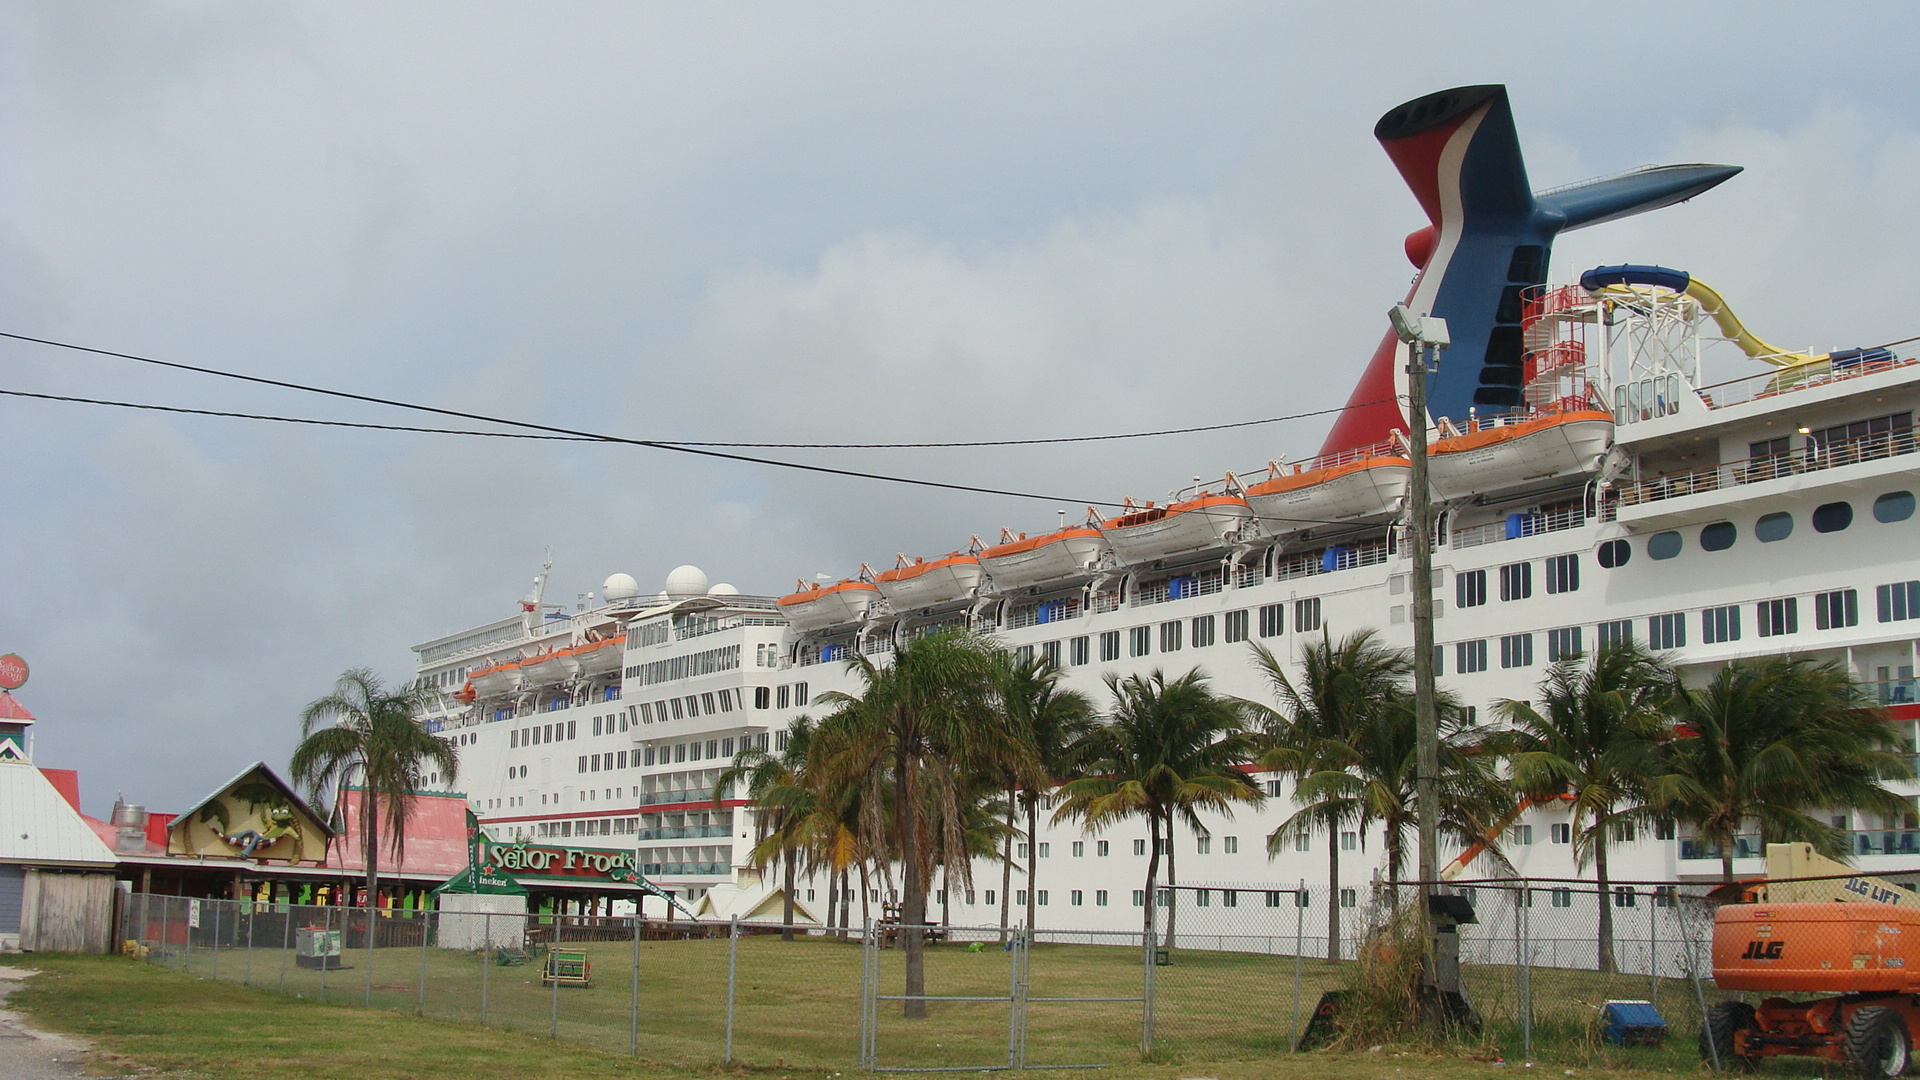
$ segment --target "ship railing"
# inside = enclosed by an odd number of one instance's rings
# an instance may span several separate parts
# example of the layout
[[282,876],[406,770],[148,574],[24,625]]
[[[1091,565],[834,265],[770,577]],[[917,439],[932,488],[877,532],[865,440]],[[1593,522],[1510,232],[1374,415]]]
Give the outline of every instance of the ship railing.
[[1096,592],[1092,598],[1092,610],[1095,614],[1112,612],[1119,610],[1121,593],[1117,590]]
[[1272,479],[1330,468],[1379,457],[1403,455],[1407,453],[1397,435],[1374,443],[1320,455],[1298,461],[1270,460],[1265,467],[1266,479]]
[[642,792],[638,800],[640,805],[686,804],[713,804],[713,793],[711,789],[685,789],[681,790]]
[[643,828],[638,830],[637,839],[641,841],[717,837],[728,836],[731,832],[731,825],[703,825],[701,826],[682,826]]
[[1264,564],[1258,560],[1242,563],[1235,566],[1232,579],[1233,588],[1246,588],[1256,586],[1263,581],[1266,573]]
[[1085,613],[1082,602],[1076,597],[1064,597],[1014,608],[1009,614],[1006,621],[1006,629],[1019,629],[1079,618]]
[[1920,360],[1913,357],[1891,357],[1884,359],[1866,359],[1846,365],[1836,372],[1827,361],[1806,366],[1802,369],[1790,368],[1777,369],[1708,385],[1697,390],[1708,407],[1717,409],[1920,364]]
[[1503,519],[1455,530],[1450,534],[1450,546],[1457,548],[1467,548],[1576,528],[1585,523],[1587,516],[1583,506],[1572,505],[1542,511],[1537,513],[1514,514]]
[[641,872],[647,876],[668,875],[714,875],[728,873],[726,864],[715,863],[678,862],[680,863],[658,863],[642,864]]
[[[1920,681],[1913,678],[1865,682],[1860,684],[1880,705],[1895,705],[1920,703]],[[1915,755],[1915,763],[1920,766],[1920,755]]]
[[1218,569],[1209,569],[1193,575],[1179,575],[1157,581],[1143,583],[1136,588],[1131,602],[1133,606],[1147,606],[1200,596],[1217,594],[1224,589],[1224,574]]
[[1917,447],[1913,430],[1899,429],[1788,452],[1768,454],[1723,464],[1678,471],[1617,485],[1621,504],[1636,505],[1743,486],[1788,476],[1815,473],[1861,462],[1911,454]]
[[1290,580],[1360,567],[1385,563],[1393,553],[1391,546],[1385,538],[1352,545],[1339,545],[1284,557],[1276,562],[1274,577],[1276,581]]
[[866,640],[861,647],[862,654],[870,656],[892,652],[894,648],[891,636],[876,636]]
[[[1684,837],[1679,839],[1679,859],[1684,860],[1720,860],[1724,851],[1720,845],[1699,837]],[[1758,834],[1744,834],[1733,837],[1733,858],[1757,858],[1764,855],[1763,837]]]

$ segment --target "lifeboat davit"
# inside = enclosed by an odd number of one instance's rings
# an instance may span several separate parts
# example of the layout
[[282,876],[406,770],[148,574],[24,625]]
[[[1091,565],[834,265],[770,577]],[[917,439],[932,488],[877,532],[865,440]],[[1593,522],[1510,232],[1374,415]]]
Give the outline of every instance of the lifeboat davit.
[[1410,486],[1411,462],[1401,446],[1393,440],[1293,465],[1293,472],[1283,472],[1272,466],[1270,479],[1246,488],[1246,500],[1268,533],[1280,535],[1330,523],[1355,522],[1392,515],[1401,504]]
[[897,612],[971,598],[984,575],[980,559],[974,555],[955,552],[945,557],[931,561],[899,555],[896,568],[874,575],[875,583]]
[[997,588],[1004,592],[1011,592],[1032,586],[1087,575],[1095,563],[1112,549],[1105,538],[1096,528],[1081,526],[1064,528],[1030,538],[1003,533],[1002,542],[984,549],[979,554],[980,563]]
[[1227,495],[1203,495],[1163,507],[1146,506],[1102,521],[1097,528],[1123,563],[1140,564],[1188,553],[1227,547],[1237,542],[1241,531],[1254,513],[1242,497]]
[[603,640],[583,643],[567,650],[579,673],[589,675],[606,673],[620,669],[623,657],[624,634]]
[[1612,414],[1590,408],[1544,414],[1515,423],[1483,426],[1477,423],[1466,433],[1437,440],[1430,448],[1429,474],[1432,491],[1443,500],[1518,486],[1531,481],[1592,473],[1611,444],[1614,426]]
[[776,603],[778,608],[796,630],[807,632],[858,623],[863,619],[868,609],[880,596],[878,588],[872,583],[854,580],[843,580],[830,586],[801,585],[798,592],[781,597]]
[[511,692],[520,685],[519,660],[508,660],[474,670],[470,675],[469,683],[478,695],[488,695]]

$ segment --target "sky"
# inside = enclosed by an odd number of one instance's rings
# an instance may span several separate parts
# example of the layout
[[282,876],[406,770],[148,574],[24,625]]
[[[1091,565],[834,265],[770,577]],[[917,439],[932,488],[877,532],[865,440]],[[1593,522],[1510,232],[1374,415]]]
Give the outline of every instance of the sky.
[[[914,442],[1118,433],[1261,419],[1338,407],[1412,277],[1400,239],[1425,222],[1370,133],[1395,104],[1452,84],[1507,83],[1536,189],[1656,162],[1724,162],[1747,171],[1694,203],[1565,236],[1554,251],[1555,281],[1600,263],[1664,263],[1711,281],[1760,334],[1789,347],[1871,345],[1920,333],[1909,299],[1920,268],[1920,97],[1910,77],[1920,6],[1747,3],[1609,5],[1160,3],[495,4],[0,2],[0,331],[433,406],[635,438],[745,442]],[[102,815],[118,793],[157,810],[182,809],[256,758],[283,767],[304,707],[353,666],[408,679],[414,644],[512,613],[551,548],[550,599],[570,604],[618,571],[653,589],[682,562],[756,595],[1017,529],[1042,530],[1094,500],[1161,497],[1193,480],[1316,451],[1327,416],[1200,435],[1039,448],[767,452],[790,460],[1036,494],[1030,499],[939,491],[624,447],[307,427],[0,397],[0,649],[28,659],[38,764],[81,769],[85,808]],[[0,389],[323,419],[448,426],[418,414],[4,339]]]

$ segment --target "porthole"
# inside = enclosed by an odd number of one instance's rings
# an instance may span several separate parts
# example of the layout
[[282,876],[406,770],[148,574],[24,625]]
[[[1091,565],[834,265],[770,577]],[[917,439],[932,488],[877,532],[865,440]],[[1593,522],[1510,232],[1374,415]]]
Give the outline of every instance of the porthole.
[[1679,554],[1683,546],[1681,534],[1676,531],[1668,531],[1655,534],[1648,539],[1647,552],[1650,558],[1657,560],[1664,560],[1673,558]]
[[1700,542],[1703,550],[1714,552],[1726,550],[1733,546],[1737,538],[1737,529],[1731,522],[1721,521],[1704,526],[1701,531]]
[[1616,539],[1604,542],[1600,545],[1596,554],[1596,559],[1601,567],[1609,569],[1625,566],[1630,560],[1632,552],[1630,542],[1624,539]]
[[1813,526],[1819,533],[1830,533],[1842,531],[1850,527],[1853,519],[1853,512],[1850,504],[1846,502],[1837,502],[1822,505],[1816,508],[1811,517]]
[[1754,534],[1759,541],[1770,543],[1786,539],[1791,535],[1794,525],[1792,515],[1783,511],[1764,515],[1757,520],[1754,527]]
[[1876,499],[1873,508],[1873,513],[1876,520],[1883,523],[1892,523],[1907,520],[1913,516],[1915,508],[1915,495],[1909,491],[1899,491],[1883,494]]

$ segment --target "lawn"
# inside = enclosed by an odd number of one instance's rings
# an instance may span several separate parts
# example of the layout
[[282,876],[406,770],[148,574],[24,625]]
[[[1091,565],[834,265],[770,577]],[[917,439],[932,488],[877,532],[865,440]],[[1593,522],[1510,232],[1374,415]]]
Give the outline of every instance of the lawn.
[[[272,992],[279,970],[255,954],[255,989],[115,957],[33,955],[21,959],[41,972],[11,1001],[41,1024],[95,1039],[110,1068],[142,1067],[173,1077],[245,1076],[259,1080],[379,1080],[431,1076],[439,1080],[496,1080],[500,1077],[577,1080],[582,1076],[690,1078],[740,1075],[832,1078],[852,1069],[811,1060],[824,1047],[852,1046],[853,1038],[836,1035],[817,1043],[809,1028],[845,1028],[840,1006],[852,1007],[856,994],[834,995],[761,987],[753,1013],[764,1019],[785,1012],[777,1033],[764,1034],[748,1064],[728,1069],[715,1064],[695,1031],[677,1044],[690,1048],[686,1060],[675,1059],[669,1022],[647,1028],[637,1059],[604,1037],[581,1043],[550,1040],[531,1023],[509,1030],[414,1016],[407,1011],[347,1007]],[[1360,1080],[1487,1080],[1509,1076],[1512,1068],[1454,1051],[1384,1047],[1378,1051],[1344,1054],[1204,1053],[1204,1075],[1219,1080],[1305,1080],[1333,1075]],[[1175,1080],[1196,1075],[1194,1057],[1141,1062],[1136,1053],[1099,1073],[1052,1072],[1043,1075]],[[785,953],[824,972],[858,974],[858,950],[816,942],[789,946]],[[1699,1071],[1688,1057],[1649,1055],[1621,1062],[1606,1073],[1631,1078]],[[596,1023],[603,984],[562,998],[562,1035]],[[376,968],[376,1000],[411,1004],[418,987],[378,982],[401,971],[398,956]],[[899,1034],[903,1060],[922,1037],[941,1042],[945,1032],[979,1027],[947,1023],[965,1008],[956,1005],[935,1011],[938,1025],[911,1041]],[[338,999],[343,980],[364,994],[364,969],[329,972],[329,1001]],[[530,1006],[545,993],[525,981],[501,998]],[[695,1025],[707,1022],[700,1002],[676,1002],[670,994],[658,997],[659,1012],[687,1003]],[[1094,971],[1063,956],[1052,960],[1057,970]],[[993,957],[966,953],[982,976]],[[804,979],[808,986],[831,988],[838,978]],[[742,977],[742,1015],[753,983]],[[1087,1036],[1084,1045],[1112,1046],[1104,1037]],[[1032,963],[1037,975],[1045,951],[1036,948]],[[675,950],[663,948],[654,957],[664,962]],[[780,943],[767,940],[767,963]],[[955,986],[968,969],[951,969]],[[1003,1008],[999,1052],[1005,1053]],[[231,972],[223,955],[221,976]]]
[[[534,1035],[690,1071],[719,1065],[726,1032],[727,940],[574,942],[593,962],[590,988],[542,986],[537,966],[490,966],[478,954],[431,948],[348,949],[343,970],[300,968],[277,939],[248,948],[175,947],[154,958],[175,971],[223,982],[242,982],[304,1002],[353,1005]],[[1153,1059],[1218,1072],[1231,1063],[1271,1062],[1288,1053],[1323,991],[1345,985],[1351,966],[1253,952],[1180,949],[1154,971]],[[757,1068],[850,1071],[859,1062],[861,949],[857,943],[755,934],[738,941],[733,1051],[734,1062]],[[1691,983],[1555,969],[1534,969],[1534,1059],[1561,1066],[1693,1070],[1698,1011]],[[1030,1066],[1102,1065],[1135,1068],[1141,1060],[1143,967],[1137,946],[1045,943],[1033,946],[1027,963],[1025,1063]],[[928,993],[977,1001],[935,1001],[926,1020],[904,1021],[899,1002],[878,1002],[873,1046],[880,1066],[948,1069],[1008,1064],[1011,955],[990,943],[977,951],[956,942],[928,948]],[[1484,1059],[1522,1060],[1515,971],[1507,966],[1470,966],[1465,970],[1474,1001],[1488,1022],[1482,1037],[1458,1051]],[[1673,1035],[1663,1049],[1610,1048],[1597,1041],[1597,1005],[1612,998],[1650,998],[1671,1024]],[[899,994],[904,984],[903,953],[889,948],[878,953],[879,994]],[[1122,999],[1060,1002],[1047,998]]]

